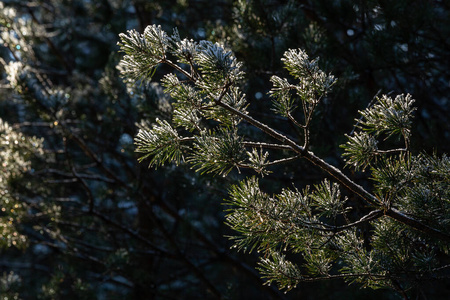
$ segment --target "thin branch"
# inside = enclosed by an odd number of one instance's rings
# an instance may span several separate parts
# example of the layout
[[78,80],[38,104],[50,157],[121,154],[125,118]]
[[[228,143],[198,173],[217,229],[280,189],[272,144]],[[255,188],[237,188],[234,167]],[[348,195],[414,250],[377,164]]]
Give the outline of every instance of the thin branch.
[[289,120],[297,126],[304,129],[306,126],[300,123],[296,120],[295,119],[291,114],[290,112],[287,112],[287,116]]
[[74,167],[72,167],[72,172],[74,176],[82,185],[85,190],[88,197],[89,212],[92,212],[94,208],[95,201],[94,196],[90,188],[84,179],[79,176],[76,171]]
[[[106,247],[95,245],[88,243],[82,240],[77,239],[69,236],[65,236],[65,238],[66,240],[74,243],[89,249],[98,251],[102,252],[106,252],[111,253],[116,251],[117,250],[116,248]],[[91,251],[89,250],[89,252],[93,252]]]
[[117,183],[119,183],[123,186],[127,186],[127,184],[120,179],[120,178],[116,176],[114,172],[113,172],[105,166],[95,153],[95,152],[91,150],[84,140],[80,138],[77,134],[74,133],[67,127],[64,128],[67,129],[69,137],[75,140],[79,147],[84,151],[86,155],[96,162],[97,166],[104,171],[107,175],[109,177]]
[[401,294],[404,300],[409,300],[409,298],[405,291],[401,286],[398,281],[394,279],[395,280],[391,280],[392,283],[394,288],[397,292]]
[[363,273],[350,273],[348,274],[340,274],[325,276],[321,277],[305,278],[304,277],[299,279],[300,281],[305,282],[315,281],[324,280],[330,280],[342,278],[342,279],[349,278],[354,278],[354,277],[358,278],[365,277],[369,277],[376,280],[377,279],[381,280],[386,279],[386,275],[381,274]]
[[[78,173],[78,171],[74,170],[77,172],[77,178],[82,179],[91,180],[102,181],[108,183],[115,183],[115,181],[111,179],[99,175],[93,174],[82,174]],[[48,174],[53,174],[58,175],[64,177],[73,178],[74,173],[68,173],[64,172],[54,169],[49,168],[47,169],[39,170],[34,173],[35,175]]]
[[[47,44],[51,50],[62,64],[69,74],[73,72],[71,67],[64,57],[64,56],[53,43],[52,40],[45,36],[44,35],[44,39]],[[41,25],[39,21],[36,17],[31,7],[28,7],[28,11],[33,21],[34,22],[40,26]]]
[[291,150],[291,147],[286,145],[278,144],[274,144],[259,142],[254,142],[244,141],[243,144],[245,147],[262,148],[272,149],[287,150]]
[[429,235],[435,238],[444,240],[445,241],[450,241],[450,235],[434,228],[428,226],[412,217],[407,215],[400,211],[395,208],[391,208],[385,212],[386,215],[400,222]]
[[191,81],[195,82],[196,80],[196,78],[188,72],[180,67],[180,66],[165,58],[163,58],[160,62],[160,63],[164,63],[170,66],[175,69],[186,77],[190,79]]
[[167,232],[159,218],[158,218],[150,211],[151,216],[152,215],[153,219],[158,227],[159,231],[161,232],[171,245],[174,249],[176,254],[179,258],[187,267],[191,269],[199,280],[205,285],[209,292],[210,292],[218,299],[222,299],[222,296],[220,292],[209,280],[201,270],[182,253],[172,235]]
[[265,167],[269,166],[278,165],[276,164],[281,164],[294,161],[302,157],[300,156],[302,155],[298,155],[294,156],[277,160],[270,162],[264,165]]
[[432,269],[431,271],[432,273],[440,271],[448,268],[449,270],[450,268],[450,264],[449,264],[436,268]]
[[94,210],[90,213],[103,221],[117,228],[126,233],[137,240],[142,242],[158,253],[166,255],[168,257],[173,257],[174,256],[167,251],[160,248],[147,239],[131,229],[107,217],[99,212],[95,210]]
[[372,211],[368,214],[364,216],[359,220],[349,224],[341,226],[337,226],[331,229],[333,231],[338,232],[367,222],[372,221],[379,218],[384,215],[384,214],[383,210],[375,210],[373,211]]
[[376,150],[375,154],[378,155],[382,154],[386,154],[402,152],[406,152],[409,151],[405,148],[398,148],[398,149],[382,150]]

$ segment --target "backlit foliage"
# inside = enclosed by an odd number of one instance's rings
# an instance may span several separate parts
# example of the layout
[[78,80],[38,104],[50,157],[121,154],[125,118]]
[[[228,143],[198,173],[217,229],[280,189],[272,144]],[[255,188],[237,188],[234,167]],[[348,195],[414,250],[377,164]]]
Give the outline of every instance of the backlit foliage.
[[[269,284],[275,281],[281,289],[291,290],[303,281],[343,278],[349,283],[354,282],[370,288],[390,287],[399,291],[410,288],[414,283],[414,277],[407,274],[416,274],[425,280],[446,274],[448,268],[440,258],[448,257],[450,207],[449,196],[450,165],[446,156],[440,157],[411,153],[410,145],[412,117],[415,109],[411,95],[400,95],[393,98],[383,95],[371,106],[361,111],[353,133],[348,135],[343,154],[348,168],[370,170],[374,184],[373,191],[367,191],[336,168],[318,157],[310,149],[310,128],[317,108],[330,91],[337,79],[319,69],[318,58],[312,59],[301,49],[288,49],[281,60],[293,79],[271,76],[273,87],[270,92],[274,105],[274,111],[296,126],[303,135],[301,144],[249,115],[244,95],[240,90],[243,80],[242,64],[222,45],[204,41],[181,40],[177,31],[171,37],[153,24],[140,35],[133,31],[121,35],[121,51],[127,53],[122,62],[129,69],[121,74],[127,79],[139,79],[145,85],[151,76],[137,77],[133,74],[148,74],[150,68],[156,68],[160,64],[166,64],[176,72],[165,75],[161,82],[165,92],[172,97],[172,115],[166,121],[157,120],[153,126],[141,130],[135,140],[138,152],[143,154],[140,159],[151,158],[150,165],[159,166],[169,161],[188,163],[198,172],[227,175],[233,170],[252,169],[256,174],[271,176],[271,167],[304,157],[330,175],[331,179],[324,178],[321,183],[303,188],[287,187],[272,195],[265,191],[257,177],[250,176],[229,188],[226,222],[236,233],[231,239],[238,250],[250,252],[255,250],[262,254],[258,269]],[[277,141],[272,144],[258,140],[246,130],[249,124]],[[341,193],[342,186],[359,199],[356,204]],[[151,67],[142,63],[140,53],[147,53]],[[399,148],[381,149],[388,139]],[[274,152],[281,152],[283,158],[276,160],[269,159]],[[294,113],[299,107],[301,111],[300,118]],[[142,42],[132,44],[128,41],[137,39]],[[158,32],[151,36],[147,32]]]

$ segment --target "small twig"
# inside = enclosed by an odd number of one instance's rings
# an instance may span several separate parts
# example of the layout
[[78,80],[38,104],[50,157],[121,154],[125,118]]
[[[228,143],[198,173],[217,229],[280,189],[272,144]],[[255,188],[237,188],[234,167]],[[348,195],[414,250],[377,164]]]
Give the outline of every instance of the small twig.
[[294,161],[302,157],[300,156],[302,155],[298,155],[294,156],[277,160],[270,162],[266,164],[265,163],[265,167],[289,162]]
[[338,232],[361,224],[364,223],[380,218],[383,214],[384,211],[382,210],[375,210],[373,211],[372,211],[368,214],[360,218],[359,220],[349,224],[341,226],[337,226],[332,230]]
[[399,153],[405,152],[409,151],[408,150],[404,148],[398,148],[398,149],[382,150],[376,150],[375,155],[385,154],[396,153],[401,152]]
[[304,129],[306,126],[300,123],[296,120],[295,119],[291,114],[290,112],[287,112],[287,116],[289,120],[297,126]]
[[129,228],[107,217],[101,213],[95,210],[94,210],[90,213],[103,221],[111,225],[112,225],[125,233],[126,233],[137,240],[142,242],[158,253],[162,254],[168,257],[173,257],[173,254],[172,254],[167,251],[160,248],[146,238]]
[[[99,175],[93,174],[79,174],[77,170],[77,174],[76,178],[78,179],[91,180],[101,181],[112,184],[116,182],[115,181],[111,179]],[[49,174],[53,174],[58,175],[64,177],[73,178],[73,172],[71,173],[62,172],[62,171],[54,169],[45,169],[38,171],[34,172],[35,175],[39,175],[48,173]]]
[[[57,57],[69,74],[72,73],[72,69],[66,60],[63,55],[54,44],[48,37],[44,36],[44,38],[46,42],[49,47]],[[33,21],[34,22],[39,25],[40,25],[40,23],[38,19],[36,17],[31,7],[27,7],[29,13]]]
[[286,145],[278,144],[274,144],[259,142],[252,142],[247,141],[243,142],[243,144],[245,147],[264,148],[270,149],[287,150],[292,150],[290,146]]

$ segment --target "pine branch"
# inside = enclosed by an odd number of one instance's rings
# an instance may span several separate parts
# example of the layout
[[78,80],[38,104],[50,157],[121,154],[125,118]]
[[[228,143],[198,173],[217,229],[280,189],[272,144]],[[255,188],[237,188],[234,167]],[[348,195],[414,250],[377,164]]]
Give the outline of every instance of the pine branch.
[[[296,85],[276,76],[271,77],[273,87],[270,93],[274,99],[274,111],[287,118],[298,130],[302,129],[304,136],[303,146],[281,132],[255,119],[247,113],[244,97],[235,84],[242,75],[238,63],[230,51],[226,51],[221,45],[203,41],[198,44],[185,40],[181,41],[178,35],[174,32],[172,54],[179,58],[176,64],[164,57],[157,63],[166,63],[188,80],[180,82],[175,75],[165,77],[166,89],[175,100],[173,123],[179,128],[184,127],[192,133],[198,130],[200,136],[195,136],[191,155],[188,159],[198,170],[226,175],[232,168],[249,167],[263,175],[269,173],[265,167],[293,161],[302,156],[335,179],[336,183],[325,181],[312,192],[306,189],[303,196],[299,191],[284,190],[272,198],[260,190],[256,178],[232,187],[230,205],[234,207],[227,216],[227,224],[242,234],[234,238],[235,246],[246,251],[256,249],[269,253],[281,247],[292,247],[303,254],[309,274],[322,276],[304,277],[315,281],[321,278],[340,278],[328,274],[338,257],[343,261],[342,278],[374,288],[382,286],[391,286],[395,275],[387,277],[388,268],[383,264],[378,256],[387,255],[382,249],[391,249],[391,244],[382,245],[388,225],[398,233],[407,225],[410,229],[410,237],[416,236],[418,231],[438,240],[439,244],[450,240],[449,236],[438,221],[427,224],[427,215],[435,216],[445,208],[440,207],[416,208],[405,199],[411,196],[418,205],[424,201],[419,189],[427,185],[416,188],[416,183],[403,171],[401,164],[410,162],[403,159],[409,151],[410,126],[413,109],[411,96],[398,96],[394,100],[385,96],[377,98],[378,103],[360,112],[361,118],[356,126],[365,132],[346,137],[350,140],[344,145],[347,164],[357,168],[370,166],[376,185],[371,193],[344,174],[342,170],[328,163],[309,150],[310,125],[317,105],[335,81],[333,75],[327,75],[318,68],[317,60],[309,60],[305,52],[301,50],[287,50],[282,60],[290,74],[300,82]],[[303,277],[297,267],[284,259],[281,254],[264,260],[265,268],[261,269],[270,282],[277,281],[282,288],[292,289]],[[349,208],[344,205],[346,199],[341,199],[338,184],[342,185],[373,211],[353,222],[348,221],[346,212]],[[277,143],[260,143],[244,140],[238,135],[237,126],[241,121],[245,121],[275,139]],[[371,221],[375,229],[373,244],[379,243],[379,249],[368,250],[355,228]],[[405,148],[378,150],[378,137],[382,134],[403,136]],[[294,152],[287,157],[270,162],[268,158],[269,153],[262,148]],[[304,125],[292,116],[299,100],[303,103]],[[420,265],[432,259],[434,255],[417,253],[417,258],[412,258]],[[207,131],[197,125],[203,120],[214,120],[213,127],[220,128]],[[399,163],[385,169],[378,169],[378,165],[397,161],[395,153],[399,153]],[[330,225],[330,220],[338,224],[338,217],[347,220],[345,225]],[[177,63],[186,63],[190,70],[183,69]],[[397,173],[402,176],[400,183],[395,183]],[[144,149],[148,156],[155,152]],[[439,205],[438,198],[432,205]]]
[[[326,172],[351,191],[362,198],[369,204],[374,207],[378,207],[382,205],[376,197],[357,184],[349,178],[340,170],[316,156],[313,152],[304,150],[304,147],[300,146],[282,134],[268,126],[254,119],[250,116],[239,111],[220,101],[220,99],[216,99],[215,103],[220,106],[226,109],[232,113],[240,117],[261,130],[265,133],[273,137],[281,142],[290,146],[292,150],[299,154]],[[450,235],[428,226],[419,221],[407,216],[394,208],[390,208],[386,210],[385,214],[400,222],[410,226],[420,231],[445,241],[450,241]]]

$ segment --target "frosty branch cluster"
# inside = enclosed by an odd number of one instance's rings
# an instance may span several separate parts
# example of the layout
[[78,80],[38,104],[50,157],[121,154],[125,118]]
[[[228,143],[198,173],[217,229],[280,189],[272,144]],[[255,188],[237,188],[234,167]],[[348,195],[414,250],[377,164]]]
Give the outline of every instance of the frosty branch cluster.
[[[225,176],[233,170],[251,169],[255,174],[230,187],[226,223],[238,233],[232,239],[239,250],[248,251],[256,250],[263,253],[258,269],[269,282],[277,282],[280,288],[292,289],[301,281],[340,278],[374,288],[387,286],[401,291],[410,287],[409,274],[420,274],[421,278],[430,279],[437,275],[448,276],[449,269],[439,257],[448,257],[450,206],[450,161],[447,156],[414,155],[410,148],[412,116],[415,109],[411,95],[400,95],[394,98],[384,96],[377,98],[375,104],[362,111],[356,125],[357,131],[347,137],[347,142],[342,146],[347,167],[351,169],[370,170],[374,188],[369,192],[339,169],[311,152],[310,137],[311,123],[318,107],[337,79],[321,70],[317,59],[312,59],[301,49],[285,51],[282,61],[290,77],[271,76],[273,86],[270,92],[274,112],[301,131],[301,140],[295,140],[249,115],[246,97],[241,88],[245,77],[241,64],[230,50],[217,43],[181,39],[177,31],[170,35],[157,26],[151,25],[141,34],[133,30],[121,35],[119,44],[124,56],[119,66],[122,76],[130,83],[147,84],[153,77],[158,66],[164,64],[172,69],[172,73],[165,74],[160,81],[165,93],[171,96],[171,111],[166,119],[144,120],[135,139],[136,151],[142,154],[140,160],[150,159],[150,166],[158,166],[170,162],[190,164],[197,171]],[[258,176],[270,176],[274,166],[296,160],[304,158],[328,174],[321,183],[301,190],[285,187],[279,194],[271,195],[263,191]],[[401,140],[400,146],[386,150],[381,145],[388,139],[396,143]],[[350,203],[340,188],[357,197],[357,203]],[[249,133],[248,125],[258,129],[265,138]],[[355,206],[362,208],[363,214],[354,213]]]

